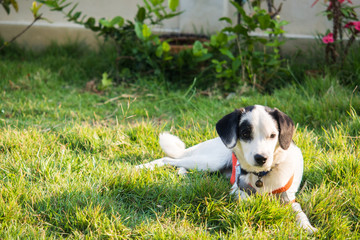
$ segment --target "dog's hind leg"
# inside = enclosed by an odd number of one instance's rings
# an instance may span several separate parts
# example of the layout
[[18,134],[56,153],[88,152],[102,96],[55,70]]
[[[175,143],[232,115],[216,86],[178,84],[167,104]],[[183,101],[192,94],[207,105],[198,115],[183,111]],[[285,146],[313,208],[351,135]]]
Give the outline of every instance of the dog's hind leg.
[[200,171],[206,171],[213,172],[221,170],[224,167],[226,159],[227,158],[223,159],[219,158],[219,161],[216,155],[214,159],[214,156],[210,157],[206,155],[195,155],[191,156],[187,156],[182,158],[177,159],[169,158],[163,158],[164,160],[164,164],[166,164],[180,168],[184,168],[188,170],[192,169]]
[[178,173],[179,175],[183,175],[187,174],[187,169],[183,167],[179,167],[176,165],[176,161],[173,161],[176,159],[172,159],[168,157],[163,157],[165,158],[158,159],[145,164],[138,165],[134,168],[139,169],[147,168],[146,169],[154,170],[156,166],[157,167],[161,167],[167,165],[174,166],[178,167]]
[[146,169],[154,170],[155,167],[161,167],[167,164],[163,161],[169,157],[165,157],[163,158],[152,161],[148,163],[138,165],[134,168],[139,169],[147,168]]

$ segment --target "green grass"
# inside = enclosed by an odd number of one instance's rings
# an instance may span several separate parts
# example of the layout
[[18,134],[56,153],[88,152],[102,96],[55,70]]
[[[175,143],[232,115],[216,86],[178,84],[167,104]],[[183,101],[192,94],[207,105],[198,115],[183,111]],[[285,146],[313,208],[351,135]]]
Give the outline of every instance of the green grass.
[[[132,84],[121,84],[99,95],[85,90],[86,83],[101,76],[109,60],[103,59],[94,53],[85,53],[71,47],[65,48],[53,48],[40,55],[33,54],[17,56],[6,54],[0,63],[0,100],[0,239],[27,238],[39,239],[58,238],[218,239],[263,239],[316,238],[339,239],[360,239],[360,187],[360,138],[360,98],[358,90],[342,86],[336,77],[330,76],[301,79],[302,85],[292,84],[266,95],[250,92],[239,94],[227,100],[222,93],[212,91],[210,97],[193,88],[168,91],[167,86],[152,79],[140,79]],[[174,168],[159,168],[154,171],[135,171],[133,166],[163,156],[158,144],[158,134],[163,131],[169,131],[181,137],[188,146],[217,136],[214,125],[222,116],[236,108],[253,104],[262,104],[278,108],[289,114],[298,125],[294,140],[302,150],[305,161],[305,171],[302,186],[297,198],[312,223],[320,231],[311,237],[297,226],[294,214],[289,206],[284,206],[270,196],[256,196],[245,202],[235,201],[228,196],[230,182],[221,175],[193,171],[186,176],[179,176]]]

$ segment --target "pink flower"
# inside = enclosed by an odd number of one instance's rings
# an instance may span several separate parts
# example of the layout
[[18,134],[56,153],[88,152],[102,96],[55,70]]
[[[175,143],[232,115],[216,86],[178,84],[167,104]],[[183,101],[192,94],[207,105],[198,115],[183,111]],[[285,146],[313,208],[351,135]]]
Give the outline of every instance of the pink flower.
[[346,28],[351,28],[349,27],[354,26],[355,30],[360,31],[360,21],[356,21],[358,22],[349,22],[343,27]]
[[329,33],[329,34],[323,37],[322,39],[323,43],[328,44],[329,43],[333,43],[334,41],[333,37],[333,33]]
[[[338,0],[338,2],[342,4],[345,0]],[[352,1],[351,0],[347,0],[348,3],[352,4]]]
[[[332,1],[331,3],[330,1],[328,6],[327,11],[330,11],[332,8]],[[341,4],[345,2],[345,0],[339,0],[337,1]],[[317,0],[316,0],[313,4],[312,6],[313,6],[319,1]],[[351,0],[347,0],[348,3],[353,4]]]
[[358,31],[360,31],[360,21],[356,21],[358,22],[354,22],[354,28]]
[[[320,0],[315,0],[311,6],[312,7],[317,4],[317,2]],[[338,1],[341,5],[345,0],[338,0]],[[331,9],[332,5],[332,4],[330,1],[328,9]],[[348,3],[353,4],[351,0],[347,0]]]

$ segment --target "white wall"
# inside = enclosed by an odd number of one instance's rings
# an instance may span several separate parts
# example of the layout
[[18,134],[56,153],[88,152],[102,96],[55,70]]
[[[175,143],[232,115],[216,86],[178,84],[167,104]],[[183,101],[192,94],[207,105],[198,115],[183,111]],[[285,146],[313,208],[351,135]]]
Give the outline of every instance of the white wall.
[[[165,22],[164,25],[157,28],[158,31],[172,32],[201,33],[207,34],[215,32],[223,27],[224,23],[217,21],[221,16],[228,16],[235,19],[234,10],[228,0],[180,0],[179,10],[184,11],[184,13],[174,19]],[[53,22],[39,21],[25,34],[18,39],[18,43],[34,48],[41,48],[53,41],[57,41],[63,43],[74,39],[85,41],[91,45],[96,45],[96,38],[92,32],[72,23],[67,22],[63,15],[60,13],[49,11],[46,6],[43,6],[40,11],[44,16]],[[291,38],[300,39],[312,39],[319,32],[323,33],[332,26],[324,17],[318,14],[325,9],[321,1],[311,9],[311,4],[316,0],[276,0],[275,6],[282,2],[283,7],[280,13],[281,18],[290,22],[285,28]],[[142,0],[106,0],[102,1],[94,0],[78,0],[79,4],[77,9],[88,16],[92,16],[98,19],[102,17],[109,18],[119,15],[129,19],[133,19],[136,13],[138,4],[142,5]],[[3,9],[0,10],[0,34],[5,40],[9,40],[27,26],[32,20],[30,9],[33,0],[18,0],[19,6],[19,12],[11,11],[11,15],[7,15]],[[354,5],[360,4],[360,0],[353,0]]]

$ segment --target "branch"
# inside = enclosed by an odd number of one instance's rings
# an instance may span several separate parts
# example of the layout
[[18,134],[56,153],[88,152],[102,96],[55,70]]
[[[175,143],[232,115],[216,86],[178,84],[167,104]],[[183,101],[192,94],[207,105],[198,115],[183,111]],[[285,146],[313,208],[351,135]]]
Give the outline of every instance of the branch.
[[36,16],[30,25],[28,25],[25,29],[15,36],[9,41],[4,43],[0,48],[0,51],[8,45],[15,41],[18,38],[31,28],[35,23],[36,22],[41,19],[42,19],[42,14],[39,14],[41,15]]

